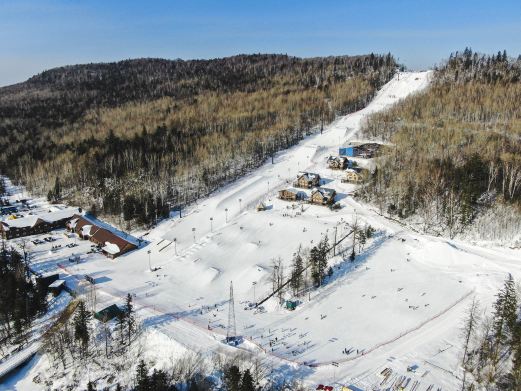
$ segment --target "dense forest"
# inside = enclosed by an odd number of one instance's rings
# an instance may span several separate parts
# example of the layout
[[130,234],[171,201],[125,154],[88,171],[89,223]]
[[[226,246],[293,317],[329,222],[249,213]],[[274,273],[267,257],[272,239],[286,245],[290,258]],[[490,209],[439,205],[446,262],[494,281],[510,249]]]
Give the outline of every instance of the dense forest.
[[[403,101],[388,111],[373,115],[362,130],[366,136],[391,142],[385,152],[386,157],[381,159],[378,172],[371,183],[361,193],[363,197],[377,203],[381,212],[402,218],[418,217],[423,231],[439,234],[446,233],[452,237],[465,230],[481,212],[485,212],[487,208],[502,205],[508,208],[508,215],[517,214],[519,220],[521,197],[521,111],[519,104],[521,97],[521,59],[510,59],[504,51],[493,55],[481,55],[468,49],[462,52],[453,54],[443,66],[435,70],[430,88]],[[503,226],[495,226],[497,230],[516,231],[505,217]]]
[[28,255],[26,251],[20,253],[7,247],[4,240],[2,241],[0,252],[0,303],[0,356],[4,356],[8,352],[10,347],[22,344],[28,339],[33,320],[47,310],[47,285],[40,280],[31,279],[28,267]]
[[180,60],[140,59],[113,63],[70,66],[45,71],[23,83],[0,89],[0,143],[9,147],[0,151],[0,171],[23,183],[34,193],[48,196],[53,201],[65,200],[107,215],[120,216],[127,220],[145,224],[166,213],[170,208],[184,205],[258,166],[277,151],[289,147],[336,116],[360,109],[370,101],[379,87],[391,78],[397,66],[392,55],[365,55],[302,59],[283,55],[244,55],[212,60]]

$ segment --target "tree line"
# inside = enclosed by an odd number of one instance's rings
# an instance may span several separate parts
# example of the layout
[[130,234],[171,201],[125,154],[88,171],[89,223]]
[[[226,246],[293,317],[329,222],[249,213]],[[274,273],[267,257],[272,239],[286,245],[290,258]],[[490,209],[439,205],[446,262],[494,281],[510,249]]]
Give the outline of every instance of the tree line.
[[447,234],[452,237],[465,230],[481,212],[498,203],[514,206],[519,211],[521,207],[521,111],[518,103],[521,96],[521,59],[509,58],[506,52],[500,52],[495,55],[481,55],[468,48],[464,51],[453,53],[444,65],[435,70],[431,84],[427,90],[406,99],[387,111],[371,116],[363,128],[364,135],[392,143],[383,150],[377,173],[369,184],[359,192],[363,198],[375,202],[383,213],[402,218],[421,217],[422,229],[430,233]]
[[336,116],[360,109],[370,101],[379,87],[392,77],[397,65],[392,55],[362,55],[304,59],[282,55],[246,55],[213,60],[196,61],[140,59],[107,64],[90,64],[58,68],[44,72],[20,84],[0,89],[0,142],[10,147],[0,151],[0,171],[25,184],[31,192],[57,200],[53,179],[59,177],[61,199],[121,219],[126,209],[125,220],[146,225],[167,214],[168,209],[185,205],[258,166],[279,150],[292,146],[309,133],[317,130]]

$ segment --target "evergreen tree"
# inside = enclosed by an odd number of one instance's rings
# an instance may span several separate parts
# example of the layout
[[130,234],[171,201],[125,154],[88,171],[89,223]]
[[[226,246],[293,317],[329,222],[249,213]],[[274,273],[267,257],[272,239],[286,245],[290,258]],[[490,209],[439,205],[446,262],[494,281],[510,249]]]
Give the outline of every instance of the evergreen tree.
[[188,383],[188,391],[203,391],[199,386],[196,379],[194,378],[192,378]]
[[301,288],[303,283],[303,278],[302,274],[304,270],[302,257],[298,253],[294,259],[290,285],[293,291],[294,295],[297,295]]
[[495,338],[498,344],[503,344],[507,343],[514,329],[517,319],[517,298],[514,281],[512,275],[509,274],[508,278],[505,281],[503,288],[498,292],[496,301],[494,305],[493,320],[493,329]]
[[136,198],[130,195],[124,198],[123,207],[123,217],[125,221],[129,221],[133,219],[135,215],[136,211]]
[[165,371],[159,370],[154,369],[153,373],[152,374],[149,378],[149,390],[152,391],[167,391],[171,390],[170,383],[167,375]]
[[319,244],[319,262],[318,266],[320,277],[320,281],[322,282],[325,276],[325,275],[327,268],[327,256],[329,249],[329,245],[327,236],[325,236],[321,242]]
[[242,381],[240,387],[240,391],[255,391],[254,383],[253,378],[251,374],[249,369],[247,369],[244,373],[242,379]]
[[125,305],[123,311],[124,313],[125,325],[128,342],[128,346],[130,346],[132,337],[134,333],[136,328],[136,324],[134,311],[133,306],[132,297],[130,293],[127,294]]
[[150,391],[150,387],[148,373],[148,369],[146,363],[142,360],[141,359],[136,370],[136,391]]
[[59,177],[56,177],[54,186],[53,195],[54,200],[57,201],[61,199],[61,186],[60,182]]
[[235,365],[230,365],[232,366],[227,367],[224,372],[224,379],[223,379],[227,390],[230,391],[240,391],[240,387],[241,375],[239,368]]
[[319,267],[320,261],[320,252],[317,246],[314,246],[310,251],[310,257],[309,259],[311,271],[311,276],[313,283],[313,285],[317,287],[320,286],[321,282],[320,265]]
[[89,381],[87,385],[87,391],[96,391],[96,388],[95,383],[94,383],[91,381]]
[[87,311],[85,303],[82,299],[78,305],[74,319],[74,331],[75,339],[79,341],[83,356],[87,353],[88,349],[89,339],[90,336],[89,331],[89,323],[91,318],[91,314]]
[[125,340],[126,336],[126,321],[124,312],[119,312],[116,318],[116,328],[119,339],[121,345],[124,345]]
[[510,373],[512,384],[511,389],[521,389],[521,325],[518,321],[515,328],[512,346],[513,353],[512,362],[512,367]]
[[503,288],[498,292],[496,301],[494,304],[494,308],[492,318],[493,321],[492,328],[494,339],[492,351],[492,368],[495,369],[500,359],[501,354],[501,349],[512,344],[513,339],[517,322],[517,299],[514,280],[510,273],[508,277],[505,281]]

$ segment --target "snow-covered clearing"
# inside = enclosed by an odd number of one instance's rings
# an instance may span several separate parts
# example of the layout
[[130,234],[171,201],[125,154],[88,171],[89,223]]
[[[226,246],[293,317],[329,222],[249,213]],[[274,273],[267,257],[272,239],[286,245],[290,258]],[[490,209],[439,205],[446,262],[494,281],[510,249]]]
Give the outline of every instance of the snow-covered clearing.
[[[411,378],[409,388],[417,381],[423,390],[432,383],[445,390],[457,389],[460,354],[459,328],[463,314],[473,295],[477,295],[483,304],[489,305],[508,272],[521,278],[520,250],[477,247],[466,243],[417,234],[379,215],[350,197],[355,185],[340,182],[342,172],[329,170],[326,165],[326,156],[337,153],[340,145],[354,138],[364,118],[427,86],[430,72],[401,73],[386,85],[365,109],[339,119],[326,128],[322,135],[310,136],[296,146],[277,155],[273,164],[268,162],[256,171],[214,193],[189,209],[183,217],[164,221],[144,237],[151,243],[112,261],[98,254],[83,255],[79,265],[66,261],[72,253],[85,253],[91,243],[79,242],[80,246],[72,249],[64,247],[53,255],[41,244],[35,255],[34,268],[48,271],[59,270],[67,275],[68,283],[74,286],[87,273],[97,280],[98,308],[115,302],[120,304],[128,292],[134,294],[141,318],[149,331],[159,332],[192,351],[237,351],[221,343],[226,333],[229,284],[233,280],[238,333],[246,339],[239,348],[258,352],[274,363],[274,372],[303,379],[311,384],[355,384],[362,389],[370,389],[384,382],[381,372],[386,368],[393,369],[381,387],[389,386],[403,374]],[[355,218],[376,228],[375,236],[353,263],[339,255],[330,261],[336,266],[332,279],[322,287],[299,299],[303,302],[293,312],[278,306],[274,297],[266,303],[264,312],[246,309],[248,303],[265,297],[271,288],[268,279],[272,258],[281,257],[287,266],[300,245],[308,248],[327,234],[332,241],[337,224],[339,238],[345,230],[341,221],[351,223]],[[342,209],[336,211],[315,205],[296,206],[276,198],[278,190],[290,185],[298,171],[317,172],[325,179],[325,187],[336,189]],[[268,207],[266,211],[257,212],[255,207],[262,200]],[[405,371],[410,364],[418,364],[416,373]],[[157,271],[149,272],[149,262]],[[37,366],[27,376],[34,376]],[[72,240],[61,236],[63,242]]]

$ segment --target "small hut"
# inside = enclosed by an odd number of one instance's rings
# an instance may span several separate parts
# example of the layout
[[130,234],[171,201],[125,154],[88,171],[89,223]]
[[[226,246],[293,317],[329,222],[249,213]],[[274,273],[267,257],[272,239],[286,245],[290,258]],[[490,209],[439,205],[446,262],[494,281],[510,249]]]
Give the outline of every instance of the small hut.
[[101,322],[105,323],[119,316],[123,313],[121,309],[115,304],[113,304],[99,311],[94,314],[94,318],[95,318]]
[[265,204],[263,202],[259,202],[261,203],[257,204],[256,209],[258,211],[265,211],[267,209]]

